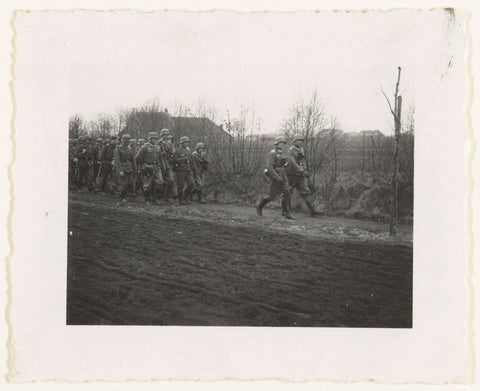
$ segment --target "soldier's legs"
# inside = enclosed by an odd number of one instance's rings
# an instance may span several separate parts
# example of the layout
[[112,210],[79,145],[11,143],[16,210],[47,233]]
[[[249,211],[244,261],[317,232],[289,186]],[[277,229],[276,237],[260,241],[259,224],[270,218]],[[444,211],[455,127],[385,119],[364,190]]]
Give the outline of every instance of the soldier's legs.
[[142,185],[144,197],[146,202],[150,200],[152,195],[151,193],[153,189],[153,185],[154,175],[153,173],[143,173],[141,174],[142,178]]
[[165,181],[163,197],[164,197],[165,201],[168,201],[168,197],[173,195],[172,194],[173,184],[174,181],[173,172],[171,168],[166,168],[164,174],[164,181]]
[[191,199],[192,193],[196,190],[194,177],[192,172],[187,172],[186,179],[186,186],[184,194],[184,198],[185,202],[190,203]]
[[112,190],[111,191],[112,195],[115,191],[117,191],[119,187],[118,174],[116,170],[112,167],[111,175],[110,180]]
[[132,173],[126,173],[122,176],[119,176],[119,195],[122,200],[125,200],[128,193],[132,185],[133,178]]
[[283,183],[277,182],[279,181],[272,180],[269,191],[268,195],[262,197],[256,207],[257,213],[259,216],[263,215],[262,211],[264,207],[265,206],[270,202],[274,200],[278,195],[282,193],[282,189]]
[[86,172],[88,167],[84,166],[79,166],[78,169],[78,175],[77,186],[79,190],[81,190],[84,184],[85,182],[86,184]]
[[132,173],[132,178],[131,195],[134,197],[136,197],[137,193],[136,192],[137,176],[136,173]]
[[204,178],[204,174],[200,175],[198,173],[195,177],[195,193],[197,194],[199,202],[201,203],[205,203],[205,201],[203,199]]
[[140,172],[137,172],[136,176],[135,174],[135,190],[137,194],[140,191],[143,195],[143,184],[142,175]]
[[188,173],[184,171],[178,171],[177,173],[176,171],[177,181],[177,186],[178,198],[181,205],[185,204],[185,198],[184,200],[185,193],[184,188],[186,184],[187,180],[187,175]]
[[125,192],[125,194],[127,194],[132,191],[133,191],[134,185],[134,175],[133,173],[129,173],[125,175],[129,177],[128,178],[127,188]]
[[289,185],[288,180],[283,182],[281,187],[282,197],[282,215],[283,215],[288,218],[291,218],[290,212],[291,206],[291,200],[290,189]]
[[288,176],[289,194],[290,195],[286,198],[282,194],[282,214],[285,215],[285,211],[287,210],[291,211],[291,197],[293,193],[293,191],[296,185],[296,180],[300,177],[296,176]]
[[86,172],[86,180],[89,191],[92,191],[94,188],[94,172],[93,165],[89,166],[88,165]]
[[177,199],[178,197],[178,190],[177,177],[176,173],[172,171],[173,176],[173,180],[171,192],[171,196],[173,199]]
[[297,188],[297,190],[305,202],[310,212],[310,216],[315,216],[316,212],[313,202],[314,197],[311,191],[309,190],[306,177],[300,176],[294,176],[296,177],[290,178],[291,182],[292,190]]
[[69,188],[72,189],[75,187],[74,178],[75,172],[74,168],[70,163],[69,165],[68,178]]
[[162,171],[158,168],[156,168],[154,172],[153,179],[153,195],[157,194],[161,195],[163,190],[164,182]]
[[106,192],[107,190],[107,184],[109,177],[111,177],[112,168],[111,164],[107,163],[103,163],[101,173],[101,182],[100,189],[102,192]]

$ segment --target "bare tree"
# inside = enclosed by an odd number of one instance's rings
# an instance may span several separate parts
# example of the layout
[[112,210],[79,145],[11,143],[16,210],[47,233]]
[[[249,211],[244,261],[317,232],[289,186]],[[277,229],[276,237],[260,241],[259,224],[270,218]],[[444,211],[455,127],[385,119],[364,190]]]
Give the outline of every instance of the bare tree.
[[84,133],[84,122],[83,118],[79,115],[75,114],[69,118],[69,138],[74,139],[78,138],[78,137]]
[[386,99],[394,119],[394,132],[395,144],[393,158],[392,190],[391,218],[390,225],[390,235],[392,236],[396,235],[398,218],[398,183],[399,161],[398,157],[399,153],[399,147],[401,128],[401,119],[402,97],[399,93],[399,88],[401,72],[401,68],[399,65],[398,70],[398,74],[394,96],[394,104],[393,108],[387,96],[382,89],[382,92]]
[[402,178],[406,185],[413,188],[414,174],[414,143],[415,121],[415,107],[412,103],[407,111],[405,126],[400,138],[399,153],[399,170]]
[[311,187],[315,187],[318,174],[324,160],[324,156],[320,147],[322,140],[320,136],[321,131],[325,128],[327,123],[325,109],[318,97],[317,91],[315,89],[310,98],[306,100],[302,98],[291,107],[287,118],[282,125],[282,131],[289,139],[296,133],[302,134],[305,142],[306,164],[306,168],[310,174],[309,183]]
[[332,128],[325,129],[320,133],[319,138],[321,140],[319,153],[323,158],[321,173],[322,179],[320,188],[320,192],[325,202],[325,208],[328,210],[332,209],[333,200],[332,198],[334,189],[337,182],[339,168],[338,167],[339,160],[345,149],[345,133],[335,126],[339,126],[338,122],[331,122]]
[[113,124],[112,117],[106,113],[102,113],[98,115],[95,128],[95,132],[94,134],[103,138],[110,136],[113,130]]

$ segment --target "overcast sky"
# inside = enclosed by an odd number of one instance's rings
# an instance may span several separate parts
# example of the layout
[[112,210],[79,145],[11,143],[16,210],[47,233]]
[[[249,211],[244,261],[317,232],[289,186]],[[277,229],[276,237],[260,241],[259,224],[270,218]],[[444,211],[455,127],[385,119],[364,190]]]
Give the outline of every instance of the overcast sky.
[[114,113],[120,106],[131,107],[155,98],[167,106],[176,101],[191,105],[201,99],[218,108],[219,118],[225,118],[227,109],[234,118],[242,105],[253,106],[262,120],[262,132],[275,132],[288,114],[288,108],[301,97],[308,97],[316,88],[329,113],[337,117],[344,131],[377,129],[391,134],[393,120],[380,88],[393,95],[398,65],[402,66],[401,90],[404,97],[404,108],[414,102],[419,68],[431,67],[435,71],[447,65],[435,62],[448,29],[448,19],[443,11],[397,11],[393,12],[344,13],[238,14],[225,12],[203,13],[182,13],[176,12],[145,14],[125,13],[80,13],[70,16],[71,36],[62,37],[75,53],[71,69],[71,113],[78,113],[91,120],[100,112]]

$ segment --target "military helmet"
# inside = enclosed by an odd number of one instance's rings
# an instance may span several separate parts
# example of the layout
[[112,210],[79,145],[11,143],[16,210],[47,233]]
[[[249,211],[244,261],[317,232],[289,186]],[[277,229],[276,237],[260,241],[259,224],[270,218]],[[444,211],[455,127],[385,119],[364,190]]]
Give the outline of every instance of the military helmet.
[[153,132],[149,132],[148,137],[150,139],[156,138],[157,140],[159,137],[159,136],[157,132],[151,131]]
[[103,138],[101,137],[99,137],[95,140],[98,142],[102,142],[103,140]]
[[195,149],[197,150],[201,148],[205,148],[205,145],[203,143],[199,142],[198,144],[197,142]]
[[170,131],[167,129],[165,128],[160,131],[160,136],[163,136],[170,135]]
[[275,145],[277,145],[282,142],[285,143],[287,143],[287,141],[285,137],[283,136],[279,136],[275,138],[274,146]]
[[180,138],[179,143],[181,144],[185,142],[190,142],[189,138],[185,136],[184,136]]
[[131,138],[129,134],[123,134],[121,138],[123,142],[124,141],[129,141]]
[[85,141],[85,136],[79,136],[78,141]]
[[143,138],[139,138],[138,141],[138,143],[145,143],[145,139]]
[[131,140],[130,138],[130,142],[133,143],[137,143],[137,140],[132,138]]
[[297,141],[298,140],[304,141],[304,136],[300,134],[299,135],[298,133],[294,135],[293,138],[293,142]]

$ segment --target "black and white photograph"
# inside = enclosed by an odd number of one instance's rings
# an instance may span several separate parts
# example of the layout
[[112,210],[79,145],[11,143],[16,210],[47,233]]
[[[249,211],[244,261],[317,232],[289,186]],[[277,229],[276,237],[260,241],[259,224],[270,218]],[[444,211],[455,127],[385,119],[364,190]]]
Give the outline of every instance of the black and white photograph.
[[15,245],[9,272],[9,378],[22,382],[39,381],[261,380],[410,383],[464,382],[469,375],[468,330],[469,272],[468,191],[468,68],[468,17],[460,8],[307,10],[285,11],[142,9],[18,11],[13,15],[12,95],[15,100],[14,135],[12,241]]
[[[67,325],[146,325],[412,328],[412,287],[416,68],[406,56],[419,31],[404,25],[404,13],[350,15],[346,14],[240,15],[225,13],[186,15],[176,13],[146,17],[138,38],[145,42],[137,58],[140,65],[80,64],[71,70],[72,112],[68,122],[69,149]],[[373,20],[380,22],[378,38],[366,42],[361,29]],[[445,29],[454,24],[454,11],[444,10]],[[127,44],[117,41],[127,53],[134,53],[135,40]],[[421,21],[423,13],[408,13],[410,17]],[[391,29],[396,31],[397,41],[392,43]],[[116,15],[110,15],[108,21],[115,24]],[[361,41],[361,51],[351,48]]]

